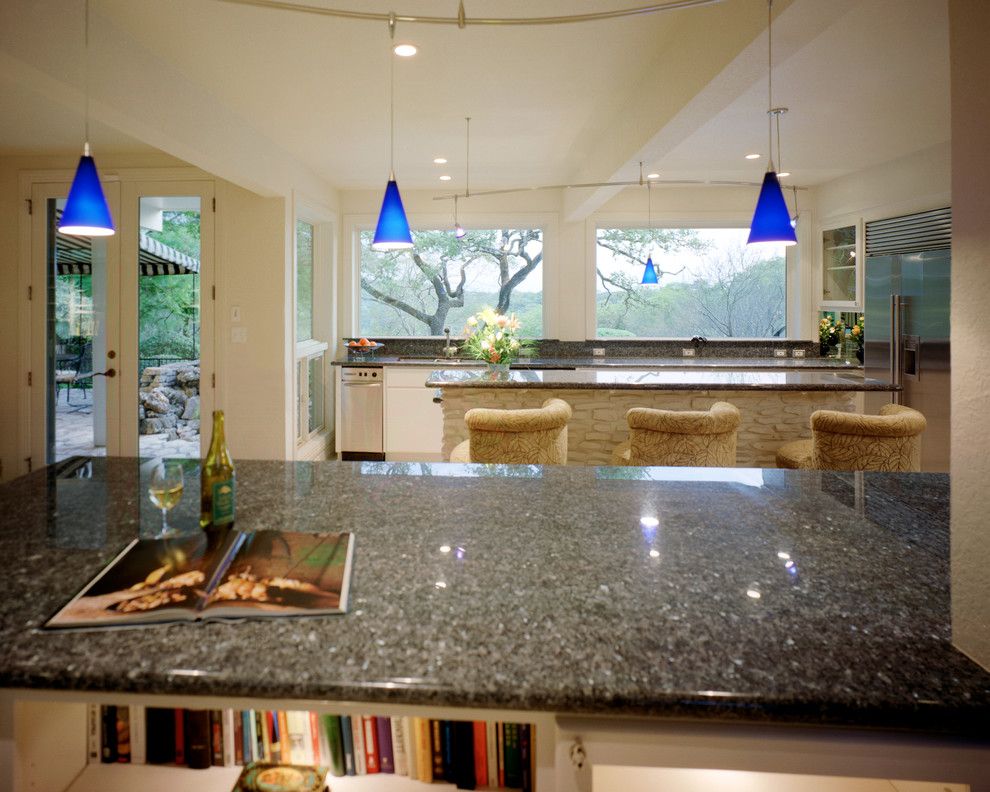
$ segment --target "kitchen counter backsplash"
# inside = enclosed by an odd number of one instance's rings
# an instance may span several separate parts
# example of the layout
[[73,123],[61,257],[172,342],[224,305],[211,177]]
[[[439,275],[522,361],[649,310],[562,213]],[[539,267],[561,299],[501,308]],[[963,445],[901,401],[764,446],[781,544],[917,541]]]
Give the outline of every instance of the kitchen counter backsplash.
[[[819,346],[817,342],[779,339],[709,339],[703,342],[693,342],[689,339],[660,340],[602,339],[575,342],[552,339],[535,340],[530,356],[546,359],[575,358],[592,358],[594,349],[605,349],[605,358],[660,358],[681,357],[684,348],[694,348],[696,357],[721,358],[774,357],[775,350],[786,350],[788,357],[793,357],[794,350],[803,350],[806,358],[819,357]],[[383,352],[389,356],[408,356],[413,357],[434,356],[441,357],[445,341],[441,338],[376,338],[384,347]],[[460,349],[463,339],[452,339],[452,343]]]

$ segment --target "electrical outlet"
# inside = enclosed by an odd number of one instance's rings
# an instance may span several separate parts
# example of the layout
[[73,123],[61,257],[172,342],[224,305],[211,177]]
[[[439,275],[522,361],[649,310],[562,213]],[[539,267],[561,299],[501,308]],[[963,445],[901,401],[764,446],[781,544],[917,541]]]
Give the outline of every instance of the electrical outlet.
[[774,356],[778,358],[787,358],[787,349],[774,349]]
[[236,327],[231,329],[231,342],[234,343],[242,344],[247,342],[247,327]]
[[241,310],[240,306],[232,306],[231,311],[231,321],[238,324],[241,320]]
[[605,348],[592,348],[592,355],[596,357],[601,357],[605,356],[606,352]]
[[695,357],[696,353],[695,349],[691,348],[682,348],[682,357]]
[[801,349],[794,349],[792,353],[794,358],[805,358],[805,350]]

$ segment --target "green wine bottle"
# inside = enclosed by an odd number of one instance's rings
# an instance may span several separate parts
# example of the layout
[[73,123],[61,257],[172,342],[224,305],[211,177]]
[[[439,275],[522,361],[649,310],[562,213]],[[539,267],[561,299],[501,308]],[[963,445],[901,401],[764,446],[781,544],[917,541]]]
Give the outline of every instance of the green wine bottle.
[[235,517],[235,498],[236,490],[235,469],[226,445],[224,427],[224,415],[222,411],[214,411],[211,444],[206,458],[201,467],[201,507],[200,528],[233,524]]

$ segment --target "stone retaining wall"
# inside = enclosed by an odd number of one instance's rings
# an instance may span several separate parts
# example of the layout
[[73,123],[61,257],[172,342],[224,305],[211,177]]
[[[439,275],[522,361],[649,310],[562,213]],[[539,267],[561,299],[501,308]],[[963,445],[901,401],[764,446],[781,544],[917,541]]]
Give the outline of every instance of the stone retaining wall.
[[532,389],[450,388],[443,391],[443,458],[447,460],[453,447],[468,436],[463,418],[467,410],[476,407],[511,409],[539,407],[547,398],[558,397],[569,403],[574,411],[568,427],[568,465],[610,465],[612,450],[629,436],[625,415],[632,406],[679,410],[707,410],[715,401],[726,401],[736,406],[741,414],[737,451],[737,467],[774,467],[776,449],[789,441],[810,437],[810,414],[819,408],[851,412],[857,409],[857,393],[848,391],[669,391]]
[[164,434],[168,440],[184,439],[191,440],[198,438],[200,423],[199,398],[199,382],[200,376],[199,361],[182,361],[146,368],[142,371],[139,386],[139,431],[141,435]]

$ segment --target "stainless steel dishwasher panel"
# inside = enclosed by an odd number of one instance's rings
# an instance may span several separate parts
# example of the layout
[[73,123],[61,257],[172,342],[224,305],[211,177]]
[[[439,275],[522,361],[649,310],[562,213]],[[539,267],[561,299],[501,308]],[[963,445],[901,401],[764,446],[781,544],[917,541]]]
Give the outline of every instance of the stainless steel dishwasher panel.
[[384,395],[383,369],[379,367],[349,367],[341,369],[341,425],[342,431],[341,458],[345,460],[384,460],[383,431]]

